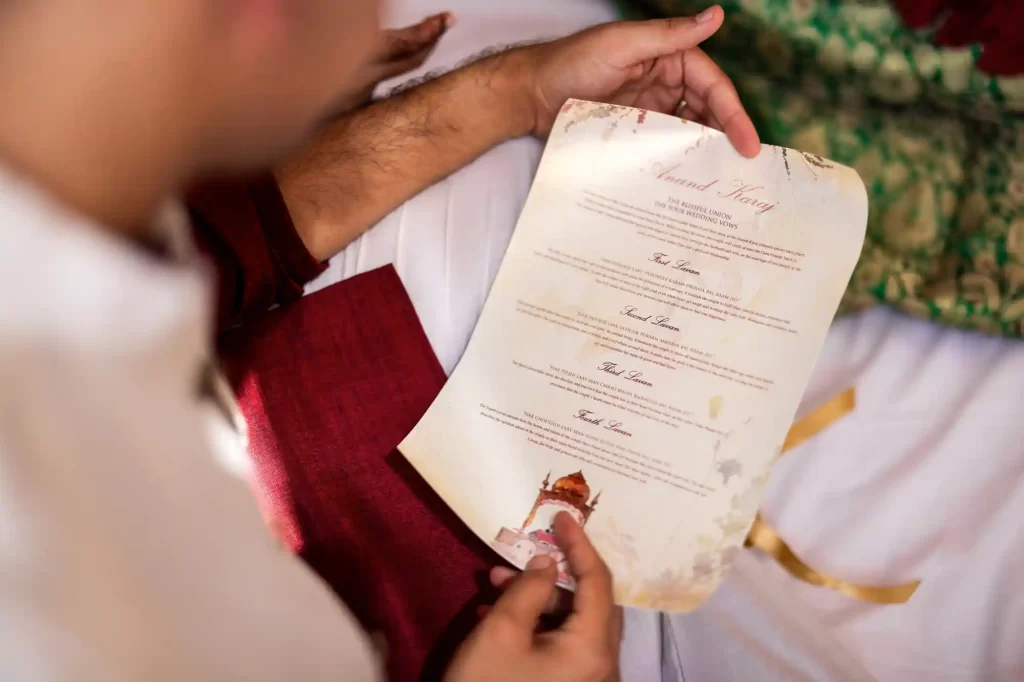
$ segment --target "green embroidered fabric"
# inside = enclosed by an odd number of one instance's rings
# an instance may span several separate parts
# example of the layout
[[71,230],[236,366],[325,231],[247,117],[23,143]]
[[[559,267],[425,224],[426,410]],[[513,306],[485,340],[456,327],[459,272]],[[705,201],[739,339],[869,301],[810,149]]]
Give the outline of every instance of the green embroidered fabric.
[[[908,30],[886,0],[717,0],[726,12],[726,24],[704,47],[732,77],[764,141],[828,157],[856,169],[868,188],[870,211],[866,243],[840,309],[843,313],[883,303],[915,316],[982,332],[1021,339],[1024,333],[1024,77],[991,78],[975,68],[979,50],[936,48],[925,34]],[[708,0],[623,0],[624,12],[667,16],[693,14],[715,3]]]

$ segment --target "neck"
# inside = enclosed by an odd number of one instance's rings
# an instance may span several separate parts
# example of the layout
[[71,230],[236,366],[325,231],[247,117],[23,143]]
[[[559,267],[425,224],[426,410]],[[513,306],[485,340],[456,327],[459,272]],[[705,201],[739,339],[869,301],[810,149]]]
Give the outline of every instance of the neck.
[[[39,25],[56,21],[55,17],[28,17],[11,8],[1,21],[9,24],[0,31],[0,101],[5,103],[0,109],[0,161],[31,180],[70,207],[107,228],[134,237],[145,230],[161,202],[173,192],[189,171],[181,162],[184,131],[170,127],[176,120],[166,94],[169,73],[137,73],[142,77],[125,79],[125,73],[146,71],[142,63],[128,63],[122,51],[84,32],[18,30],[18,22],[34,21]],[[53,3],[63,10],[77,3]],[[125,88],[124,82],[143,84],[137,88]],[[31,12],[33,3],[24,12]]]

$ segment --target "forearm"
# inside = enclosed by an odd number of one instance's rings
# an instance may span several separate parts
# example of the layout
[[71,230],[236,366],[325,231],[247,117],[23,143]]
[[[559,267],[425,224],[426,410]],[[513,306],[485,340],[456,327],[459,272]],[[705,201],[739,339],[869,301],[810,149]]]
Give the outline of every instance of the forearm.
[[333,122],[310,147],[275,173],[296,229],[312,255],[320,261],[328,259],[398,206],[427,187],[454,172],[497,144],[528,133],[535,122],[521,55],[517,51],[495,55],[379,102]]

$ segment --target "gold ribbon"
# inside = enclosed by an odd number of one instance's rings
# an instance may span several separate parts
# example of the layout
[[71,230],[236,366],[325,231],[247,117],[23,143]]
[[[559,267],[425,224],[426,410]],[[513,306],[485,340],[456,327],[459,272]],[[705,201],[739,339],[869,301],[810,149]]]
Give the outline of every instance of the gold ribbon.
[[812,438],[839,419],[854,410],[856,404],[855,389],[850,388],[840,394],[801,419],[792,425],[782,446],[781,455]]
[[[744,544],[748,547],[756,548],[770,555],[788,572],[794,577],[810,584],[831,589],[854,599],[881,604],[902,604],[909,600],[919,585],[919,581],[894,586],[882,587],[861,586],[823,574],[807,566],[790,548],[777,532],[764,522],[758,514]],[[837,420],[852,411],[855,406],[855,390],[850,388],[793,424],[784,442],[781,453],[785,453],[813,437]]]

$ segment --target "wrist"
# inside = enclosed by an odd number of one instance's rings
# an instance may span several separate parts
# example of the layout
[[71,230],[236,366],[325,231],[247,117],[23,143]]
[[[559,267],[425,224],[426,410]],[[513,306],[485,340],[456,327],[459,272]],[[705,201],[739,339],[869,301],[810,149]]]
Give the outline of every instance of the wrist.
[[491,56],[477,63],[480,69],[487,72],[487,81],[496,96],[495,107],[502,120],[505,136],[510,139],[536,134],[539,115],[539,106],[537,94],[535,61],[528,48],[518,48]]
[[317,213],[317,203],[309,200],[305,193],[306,188],[296,172],[288,165],[274,171],[273,176],[281,196],[282,201],[297,235],[312,258],[319,262],[324,262],[332,256],[325,245],[322,232],[318,229],[321,222]]

